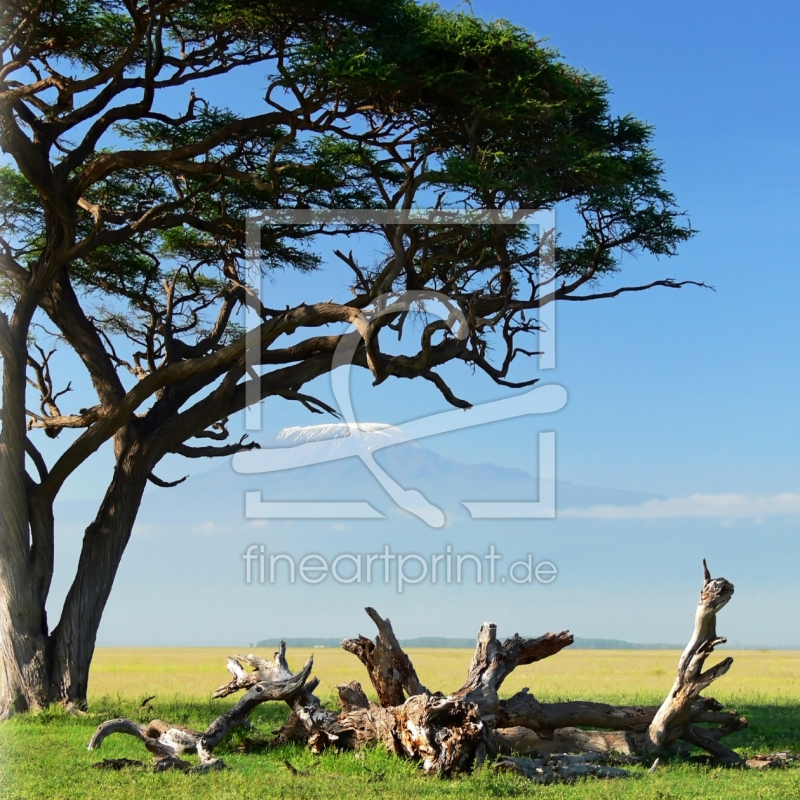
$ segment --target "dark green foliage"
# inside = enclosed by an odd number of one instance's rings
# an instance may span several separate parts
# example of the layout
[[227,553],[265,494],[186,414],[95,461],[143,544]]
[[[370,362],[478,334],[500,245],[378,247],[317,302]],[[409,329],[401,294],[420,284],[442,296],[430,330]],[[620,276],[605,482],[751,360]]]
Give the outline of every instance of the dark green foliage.
[[[540,208],[573,199],[587,226],[582,242],[557,249],[557,261],[563,276],[599,275],[616,267],[615,249],[636,249],[667,256],[692,233],[681,221],[672,196],[663,186],[662,165],[650,148],[652,128],[630,117],[614,118],[609,115],[605,81],[569,67],[520,28],[503,21],[486,22],[464,13],[445,12],[433,4],[318,2],[308,4],[205,2],[167,3],[160,21],[165,55],[211,48],[206,65],[214,69],[241,56],[268,62],[275,51],[286,55],[273,79],[275,87],[299,86],[322,100],[335,97],[364,121],[353,126],[336,121],[329,131],[301,135],[275,124],[225,136],[197,157],[151,167],[115,169],[87,188],[84,198],[116,212],[105,221],[120,244],[99,244],[74,261],[71,271],[77,283],[129,298],[132,291],[146,292],[173,268],[169,261],[196,260],[209,265],[242,256],[241,232],[248,207],[372,208],[386,205],[373,180],[376,175],[390,192],[403,184],[402,163],[386,154],[386,141],[403,129],[408,150],[402,162],[422,160],[416,191],[446,192],[448,202],[459,206]],[[87,70],[108,69],[120,58],[132,38],[131,17],[123,2],[46,2],[27,46],[43,58],[62,58]],[[164,152],[201,143],[238,117],[198,101],[190,118],[180,124],[159,118],[122,120],[115,128],[133,149]],[[19,253],[35,254],[45,241],[34,190],[12,169],[5,166],[3,216]],[[284,229],[264,243],[267,267],[316,268],[319,260],[292,240],[307,238],[302,231]],[[3,20],[9,33],[29,6],[11,3]],[[146,211],[153,212],[145,233],[126,232],[124,226]],[[458,231],[440,245],[469,251],[469,233]],[[94,221],[85,209],[77,230],[87,235]],[[125,72],[134,75],[145,55],[127,58]],[[105,150],[90,154],[73,168],[79,171]],[[441,267],[434,271],[443,287],[449,279]],[[390,120],[386,133],[369,132]],[[495,254],[490,245],[484,259],[490,263]],[[485,242],[485,231],[471,237]]]

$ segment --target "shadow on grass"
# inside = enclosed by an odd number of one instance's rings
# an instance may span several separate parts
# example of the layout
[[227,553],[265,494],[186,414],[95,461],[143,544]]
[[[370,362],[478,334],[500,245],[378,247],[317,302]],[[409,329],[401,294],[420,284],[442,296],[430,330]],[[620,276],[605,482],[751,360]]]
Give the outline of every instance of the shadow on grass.
[[[203,700],[180,698],[153,699],[144,704],[125,698],[108,696],[90,701],[87,711],[83,713],[69,712],[57,704],[41,711],[15,716],[5,724],[12,726],[63,726],[93,728],[107,720],[122,717],[146,724],[155,718],[202,731],[215,719],[234,705],[239,698],[235,696],[218,700]],[[259,706],[248,718],[257,729],[279,728],[289,716],[289,709],[284,703],[270,702]]]
[[[77,726],[92,730],[104,720],[122,717],[145,723],[157,718],[202,731],[219,715],[233,706],[238,698],[234,696],[218,700],[201,700],[181,698],[155,698],[144,706],[127,698],[105,697],[91,701],[86,715],[69,714],[57,705],[37,714],[27,714],[10,720],[12,726],[42,725]],[[748,728],[724,738],[725,744],[746,755],[787,750],[800,753],[800,703],[776,703],[743,704],[736,705],[737,712],[748,719]],[[258,707],[249,718],[254,728],[235,730],[221,746],[220,751],[261,752],[270,748],[274,732],[287,721],[290,711],[284,703],[268,702]],[[338,704],[333,697],[327,697],[323,703],[330,710],[338,709]]]
[[739,704],[735,709],[748,720],[748,727],[723,739],[726,745],[742,753],[753,754],[788,750],[794,752],[800,752],[800,703],[782,704],[778,703],[758,704],[760,705]]

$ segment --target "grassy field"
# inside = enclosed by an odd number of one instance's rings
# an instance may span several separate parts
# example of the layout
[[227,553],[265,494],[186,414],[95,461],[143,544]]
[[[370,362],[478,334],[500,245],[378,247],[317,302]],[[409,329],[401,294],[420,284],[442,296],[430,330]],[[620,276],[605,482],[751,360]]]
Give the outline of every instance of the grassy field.
[[[496,797],[673,799],[800,798],[800,768],[764,772],[719,769],[700,762],[666,762],[652,776],[639,768],[635,779],[623,781],[586,780],[570,786],[537,787],[515,776],[494,773],[491,769],[453,781],[442,781],[424,776],[415,766],[374,749],[362,753],[326,754],[318,759],[301,747],[269,747],[269,733],[280,725],[288,712],[278,704],[265,704],[252,716],[256,732],[234,734],[217,750],[230,769],[205,775],[155,774],[143,767],[117,772],[94,770],[90,765],[104,757],[128,757],[149,763],[150,758],[139,742],[126,736],[112,736],[99,752],[88,753],[84,747],[99,720],[121,715],[146,721],[155,716],[201,729],[232,702],[209,700],[214,688],[227,680],[224,658],[237,651],[226,648],[140,649],[98,649],[92,669],[89,717],[77,717],[54,711],[14,719],[0,726],[0,797],[18,800],[33,798],[145,798],[177,800],[181,798],[387,798],[477,798]],[[546,700],[584,698],[631,703],[659,703],[670,687],[679,653],[668,651],[583,651],[577,650],[517,670],[503,687],[508,695],[527,685],[539,697]],[[745,754],[788,749],[800,751],[800,652],[741,651],[732,653],[736,661],[730,673],[715,685],[714,695],[748,717],[751,728],[725,740]],[[447,692],[461,685],[471,654],[468,650],[409,650],[423,684]],[[354,679],[366,682],[363,669],[354,657],[336,649],[296,650],[288,654],[291,666],[298,667],[313,652],[321,696],[332,702],[334,685]],[[142,697],[156,695],[151,712],[137,709]],[[294,776],[284,764],[284,758],[309,774]]]

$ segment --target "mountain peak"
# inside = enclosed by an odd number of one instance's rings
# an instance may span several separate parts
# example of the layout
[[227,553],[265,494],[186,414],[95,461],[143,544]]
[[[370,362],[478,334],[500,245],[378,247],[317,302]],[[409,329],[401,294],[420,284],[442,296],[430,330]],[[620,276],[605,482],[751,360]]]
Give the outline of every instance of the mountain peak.
[[406,436],[400,428],[386,423],[348,423],[344,422],[309,426],[299,426],[284,428],[277,434],[276,441],[285,446],[293,446],[308,442],[320,442],[353,437],[361,440],[360,444],[368,450],[376,446],[385,447],[391,442],[399,444],[408,441]]

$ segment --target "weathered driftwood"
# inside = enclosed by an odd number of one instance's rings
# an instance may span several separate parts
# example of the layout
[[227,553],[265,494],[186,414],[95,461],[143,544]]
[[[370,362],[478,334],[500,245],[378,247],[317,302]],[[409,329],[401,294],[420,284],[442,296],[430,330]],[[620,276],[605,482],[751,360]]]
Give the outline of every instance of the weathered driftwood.
[[[403,652],[387,620],[368,609],[379,630],[379,642],[373,643],[362,636],[355,640],[345,640],[343,646],[362,660],[383,703],[379,705],[370,702],[359,684],[354,682],[339,686],[340,710],[338,714],[323,708],[310,683],[288,700],[293,716],[281,732],[282,738],[288,738],[287,727],[296,740],[299,726],[304,730],[309,747],[317,753],[331,746],[347,749],[380,742],[391,752],[420,762],[424,770],[447,776],[466,770],[498,749],[490,734],[501,708],[498,692],[504,680],[517,666],[534,662],[555,654],[574,641],[568,632],[527,639],[517,635],[501,643],[496,639],[496,626],[490,622],[482,626],[473,658],[464,685],[448,697],[422,692],[405,698],[405,693],[422,686],[407,655]],[[251,684],[255,673],[258,679],[280,664],[280,676],[289,675],[283,647],[271,663],[250,656],[228,667],[235,679],[217,691],[217,697]],[[253,673],[245,673],[243,660],[253,668]],[[402,697],[402,702],[393,706],[390,700]]]
[[367,697],[360,684],[356,681],[336,686],[339,696],[340,709],[344,712],[348,712],[360,709],[368,709],[372,704]]
[[108,736],[115,733],[122,733],[140,738],[148,751],[160,758],[173,758],[186,753],[197,753],[197,743],[204,733],[176,724],[171,724],[156,718],[146,725],[125,718],[119,718],[104,722],[97,728],[88,745],[87,749],[91,751],[99,748]]
[[379,631],[374,642],[366,637],[360,635],[355,639],[343,639],[342,644],[343,649],[357,656],[364,665],[382,706],[401,706],[407,697],[430,693],[421,683],[409,658],[402,649],[394,633],[389,619],[382,619],[372,607],[366,607],[366,612],[377,626]]
[[[743,763],[739,756],[719,741],[748,723],[734,711],[725,711],[714,699],[698,697],[701,691],[730,667],[730,658],[702,673],[703,661],[723,639],[716,638],[715,617],[733,593],[733,586],[724,579],[712,580],[704,561],[705,579],[692,639],[681,657],[675,686],[661,707],[616,706],[585,701],[541,704],[527,689],[504,701],[497,694],[504,680],[516,667],[553,655],[574,641],[567,631],[526,640],[516,635],[501,644],[496,638],[496,626],[487,622],[481,629],[464,686],[441,700],[441,713],[429,693],[405,699],[410,684],[419,682],[409,658],[403,652],[389,624],[372,609],[366,611],[380,629],[375,644],[362,636],[342,644],[365,664],[382,706],[367,705],[364,696],[354,700],[340,687],[341,714],[332,719],[316,713],[314,749],[319,748],[321,730],[335,735],[339,746],[357,746],[372,741],[383,741],[389,749],[422,761],[426,770],[448,773],[492,753],[517,751],[535,754],[598,752],[602,754],[653,755],[675,751],[676,740],[700,747],[724,763]],[[434,741],[452,741],[452,753],[430,745],[430,732]],[[456,719],[470,720],[464,732],[457,729]],[[477,714],[470,715],[462,704],[475,708]]]
[[[494,738],[502,752],[542,753],[563,752],[579,753],[588,749],[601,753],[643,754],[656,755],[675,751],[678,740],[705,750],[724,764],[741,765],[745,760],[718,740],[747,726],[747,721],[735,711],[726,711],[712,698],[701,698],[700,692],[728,671],[732,663],[731,657],[703,672],[704,663],[715,647],[727,640],[716,636],[716,614],[733,596],[734,586],[723,578],[712,579],[704,559],[704,583],[696,613],[694,632],[680,659],[676,681],[661,707],[630,707],[580,701],[547,704],[538,702],[526,689],[501,703]],[[582,727],[601,728],[605,731],[584,731]],[[708,723],[715,724],[715,728],[700,727]]]
[[379,742],[391,752],[419,761],[425,771],[445,776],[469,769],[476,760],[480,762],[493,749],[489,733],[499,707],[498,691],[505,677],[518,665],[533,662],[554,654],[573,641],[567,632],[529,639],[516,636],[501,644],[496,640],[496,626],[490,623],[483,626],[465,684],[449,697],[431,694],[422,686],[407,655],[403,652],[387,620],[382,619],[372,608],[366,611],[380,629],[375,644],[362,636],[354,640],[345,640],[342,647],[357,655],[365,665],[382,705],[370,704],[358,683],[339,686],[341,712],[337,715],[323,709],[314,695],[306,691],[292,702],[293,714],[304,724],[311,749],[316,753],[330,745],[348,748]]
[[608,756],[612,755],[635,758],[638,751],[635,735],[626,731],[607,731],[585,730],[575,727],[567,727],[559,728],[546,739],[527,727],[516,726],[508,728],[497,728],[492,733],[492,741],[498,753],[537,756],[563,753],[578,754],[592,752]]
[[704,558],[704,583],[696,611],[694,632],[680,659],[676,678],[672,688],[648,728],[645,739],[645,746],[654,753],[662,752],[678,739],[682,738],[719,756],[721,752],[718,746],[710,747],[710,736],[689,723],[694,701],[713,681],[727,673],[734,661],[730,656],[703,672],[705,661],[717,645],[725,643],[727,639],[716,636],[716,615],[730,600],[734,592],[734,586],[724,578],[712,579]]
[[[271,661],[250,654],[243,656],[228,657],[226,666],[232,677],[231,681],[217,688],[213,695],[214,698],[220,698],[250,687],[261,681],[272,682],[288,681],[294,677],[286,660],[286,644],[282,640]],[[307,726],[293,712],[286,724],[276,733],[282,742],[306,742],[309,735]],[[300,688],[301,697],[285,696],[292,701],[290,707],[294,702],[303,700],[309,705],[320,704],[313,694],[319,679],[313,678],[308,683],[304,683]],[[249,673],[245,668],[245,664],[252,669]]]
[[447,696],[424,687],[394,633],[389,620],[381,618],[373,608],[365,609],[379,630],[374,642],[363,636],[342,641],[343,648],[356,655],[365,666],[380,703],[371,702],[357,681],[338,686],[339,711],[327,710],[314,693],[319,681],[310,677],[311,659],[296,676],[289,668],[283,641],[271,661],[251,655],[230,657],[227,664],[232,680],[216,689],[215,698],[246,690],[244,697],[202,733],[155,720],[146,726],[126,720],[110,720],[99,727],[89,746],[93,750],[110,733],[121,732],[136,736],[159,758],[158,768],[190,768],[179,756],[196,751],[203,770],[222,766],[210,753],[235,725],[242,725],[255,707],[266,700],[282,700],[292,709],[291,717],[278,733],[281,741],[305,741],[315,754],[329,748],[350,749],[378,743],[396,755],[419,761],[425,771],[447,777],[466,770],[488,757],[500,756],[499,769],[513,770],[543,784],[585,776],[622,777],[626,772],[607,765],[614,759],[626,764],[699,746],[724,764],[744,764],[743,760],[719,740],[746,726],[746,719],[699,693],[728,670],[733,660],[727,659],[703,672],[704,661],[723,639],[716,636],[716,614],[733,595],[733,586],[723,578],[712,580],[704,561],[704,584],[697,610],[694,633],[681,657],[675,684],[661,706],[621,706],[585,701],[541,703],[526,689],[502,701],[498,694],[504,681],[515,668],[552,656],[574,641],[567,631],[529,639],[516,635],[500,643],[493,623],[483,624],[464,685]]
[[228,734],[234,727],[246,724],[248,717],[257,706],[268,700],[284,700],[297,694],[305,685],[313,665],[313,659],[309,658],[303,669],[295,675],[290,674],[253,683],[243,697],[230,709],[222,714],[209,725],[205,732],[199,732],[180,725],[172,724],[156,719],[145,725],[126,719],[114,719],[101,724],[96,730],[88,745],[89,750],[98,749],[106,737],[114,733],[123,733],[134,736],[142,740],[147,750],[158,757],[154,767],[159,770],[175,767],[186,771],[192,766],[179,757],[184,754],[196,753],[200,759],[199,770],[218,769],[224,766],[221,760],[212,756],[212,751]]
[[[271,662],[251,654],[244,656],[239,655],[227,658],[226,667],[232,676],[232,680],[221,686],[214,692],[213,697],[218,698],[226,696],[242,689],[247,689],[260,682],[266,682],[277,685],[281,682],[296,678],[289,669],[285,656],[286,647],[285,642],[281,641],[279,648]],[[253,669],[248,673],[241,662],[243,662]]]
[[602,778],[614,778],[629,777],[630,773],[626,770],[604,764],[602,757],[598,754],[588,752],[582,755],[556,754],[542,758],[534,758],[506,757],[496,762],[495,769],[499,771],[511,771],[522,775],[534,782],[544,784],[559,782],[571,782],[579,778],[593,777]]
[[[577,726],[600,728],[611,731],[628,731],[638,734],[645,733],[652,723],[660,707],[656,706],[620,706],[588,701],[570,701],[554,703],[541,703],[525,688],[507,700],[501,701],[498,719],[498,728],[518,727],[532,730],[543,740],[552,739],[554,731],[560,731],[563,738],[563,730]],[[733,710],[725,710],[715,699],[700,697],[692,703],[689,720],[692,724],[705,723],[715,723],[720,727],[710,732],[718,739],[747,726],[746,720]],[[575,752],[568,748],[565,752]]]
[[549,633],[537,638],[523,638],[516,634],[501,644],[496,637],[496,624],[487,622],[480,629],[473,658],[464,685],[450,697],[476,704],[492,725],[500,709],[499,690],[506,677],[518,666],[533,663],[553,655],[573,643],[574,637],[567,631],[555,634]]

